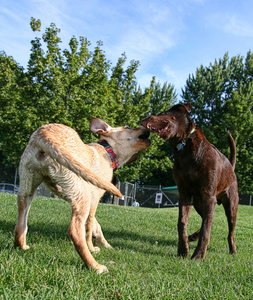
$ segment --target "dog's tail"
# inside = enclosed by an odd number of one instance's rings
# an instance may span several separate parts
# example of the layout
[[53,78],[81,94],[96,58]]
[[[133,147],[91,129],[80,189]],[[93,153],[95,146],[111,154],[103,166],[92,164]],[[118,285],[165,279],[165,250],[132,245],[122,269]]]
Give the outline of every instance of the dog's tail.
[[122,193],[110,182],[97,175],[73,157],[71,153],[64,148],[64,146],[59,143],[54,139],[49,136],[44,136],[46,135],[40,133],[40,138],[34,141],[36,145],[40,148],[52,158],[62,165],[70,170],[80,177],[94,185],[111,193],[122,199]]
[[228,134],[228,139],[230,146],[230,161],[232,165],[233,169],[234,170],[235,170],[236,158],[236,147],[235,142],[229,130],[227,130]]

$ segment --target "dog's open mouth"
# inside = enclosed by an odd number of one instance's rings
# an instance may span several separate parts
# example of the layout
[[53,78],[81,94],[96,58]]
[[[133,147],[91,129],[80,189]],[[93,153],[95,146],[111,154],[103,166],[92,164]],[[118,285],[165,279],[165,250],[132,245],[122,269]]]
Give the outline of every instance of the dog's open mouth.
[[160,137],[164,136],[168,131],[169,127],[169,123],[162,122],[164,123],[160,124],[162,123],[158,124],[154,124],[148,123],[147,125],[147,129],[152,132],[158,133]]

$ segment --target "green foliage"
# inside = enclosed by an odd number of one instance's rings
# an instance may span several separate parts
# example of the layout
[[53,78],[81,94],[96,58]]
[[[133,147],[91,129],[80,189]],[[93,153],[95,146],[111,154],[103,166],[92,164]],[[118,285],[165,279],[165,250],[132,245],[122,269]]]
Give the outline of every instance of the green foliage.
[[193,102],[192,116],[195,122],[204,132],[209,141],[212,143],[228,157],[230,153],[226,130],[229,129],[234,137],[237,147],[237,160],[236,171],[238,179],[240,191],[251,193],[253,192],[253,113],[252,109],[253,105],[253,87],[252,83],[253,73],[253,54],[249,51],[244,61],[242,56],[231,57],[230,61],[227,52],[222,59],[217,60],[208,67],[203,67],[197,68],[195,75],[190,75],[186,83],[185,89],[182,91],[184,100]]
[[[108,274],[98,275],[94,272],[87,269],[74,248],[67,233],[71,215],[71,206],[62,200],[35,198],[29,214],[27,239],[30,249],[26,251],[14,247],[13,238],[13,232],[17,219],[17,205],[15,196],[0,193],[1,208],[0,213],[0,295],[5,299],[135,299],[252,299],[253,295],[252,287],[253,281],[253,261],[252,252],[253,242],[252,219],[253,207],[245,206],[239,206],[235,235],[237,246],[237,255],[229,255],[227,239],[228,228],[224,210],[220,205],[216,207],[210,242],[205,261],[191,261],[190,257],[196,246],[196,242],[189,243],[189,256],[185,259],[177,258],[177,226],[178,208],[157,209],[111,206],[103,204],[99,205],[96,216],[102,227],[105,236],[109,243],[113,246],[113,250],[101,248],[100,254],[94,254],[97,261],[107,266],[109,270]],[[201,219],[192,208],[187,231],[191,233],[199,228]]]
[[40,31],[41,22],[40,19],[36,20],[36,19],[32,17],[31,20],[30,25],[32,29],[35,33],[35,31]]
[[[113,126],[128,125],[132,127],[140,126],[140,120],[152,110],[162,109],[175,101],[176,95],[172,86],[166,84],[162,87],[152,79],[150,86],[143,91],[137,85],[135,74],[139,66],[139,62],[134,60],[125,68],[127,58],[125,54],[120,57],[115,66],[111,66],[111,62],[107,60],[102,48],[103,44],[99,41],[93,51],[90,50],[90,42],[84,37],[70,39],[69,48],[62,51],[60,47],[61,42],[60,31],[53,22],[40,37],[38,36],[41,24],[40,20],[31,17],[31,28],[38,34],[31,42],[31,51],[27,69],[25,70],[3,52],[0,56],[0,96],[2,109],[0,113],[0,150],[4,157],[6,164],[17,167],[21,155],[33,131],[43,124],[56,122],[66,124],[76,130],[85,143],[96,141],[98,137],[94,137],[89,130],[90,121],[91,117],[99,117]],[[153,176],[148,165],[155,163],[149,159],[148,154],[141,153],[138,161],[131,166],[118,170],[116,174],[117,179],[123,181],[133,181],[141,176],[144,180],[146,176],[142,170],[149,170],[149,176]],[[161,142],[155,138],[151,149],[156,152]],[[168,159],[159,154],[159,161],[158,165],[162,165],[163,159],[167,163]]]
[[[40,31],[41,23],[39,19],[31,18],[30,27],[37,35],[31,42],[31,50],[29,62],[26,70],[17,64],[15,60],[4,52],[0,52],[0,100],[1,104],[0,117],[0,155],[2,162],[12,168],[17,167],[21,155],[32,133],[42,124],[56,122],[65,124],[75,129],[85,143],[93,142],[99,139],[90,133],[89,126],[91,117],[99,117],[113,126],[128,125],[132,127],[139,126],[141,119],[149,114],[156,114],[165,110],[177,102],[177,97],[173,85],[166,83],[162,85],[153,77],[148,87],[143,90],[138,86],[135,75],[140,65],[138,61],[132,60],[126,68],[127,56],[123,53],[114,67],[106,58],[102,43],[100,40],[92,51],[90,41],[83,37],[77,38],[73,36],[70,40],[68,49],[61,50],[60,30],[52,23],[41,35]],[[203,129],[207,138],[221,150],[225,155],[229,156],[229,148],[227,140],[226,128],[230,130],[235,139],[237,147],[237,160],[236,171],[238,178],[240,191],[252,193],[253,189],[253,122],[252,118],[253,87],[252,83],[253,69],[253,54],[248,52],[245,60],[240,56],[229,58],[227,53],[223,58],[216,61],[208,67],[201,66],[197,70],[195,75],[190,75],[182,92],[184,100],[193,102],[193,110],[191,115],[199,127]],[[132,182],[137,179],[142,183],[160,185],[174,185],[172,174],[172,156],[171,151],[167,144],[155,134],[151,134],[152,146],[148,149],[138,154],[138,160],[134,163],[116,171],[116,180]]]
[[[3,153],[10,163],[14,164],[17,160],[19,156],[19,151],[17,151],[12,147],[16,144],[19,145],[24,141],[24,135],[23,128],[25,131],[26,123],[26,118],[28,110],[24,116],[22,115],[23,109],[23,105],[22,92],[26,82],[26,77],[25,79],[23,68],[19,67],[15,61],[10,57],[6,56],[5,52],[0,52],[0,99],[1,103],[0,118],[0,149]],[[15,144],[12,144],[15,139]]]

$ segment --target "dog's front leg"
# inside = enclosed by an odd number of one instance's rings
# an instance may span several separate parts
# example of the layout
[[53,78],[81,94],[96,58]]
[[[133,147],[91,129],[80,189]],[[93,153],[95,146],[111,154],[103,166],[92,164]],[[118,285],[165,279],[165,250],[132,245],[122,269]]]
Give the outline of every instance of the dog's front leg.
[[186,257],[188,254],[188,245],[187,226],[190,212],[191,208],[191,200],[186,198],[180,197],[179,204],[179,209],[178,228],[178,239],[179,237],[178,246],[178,256]]
[[100,252],[100,248],[98,247],[94,247],[92,240],[93,232],[94,234],[94,229],[96,228],[97,224],[99,225],[96,220],[92,213],[91,212],[87,219],[86,224],[86,239],[89,250],[93,252],[98,253]]
[[78,253],[83,260],[87,266],[97,271],[98,274],[103,273],[108,271],[107,267],[96,262],[96,261],[89,251],[86,241],[86,235],[85,224],[88,216],[87,212],[83,212],[79,210],[78,210],[73,207],[72,210],[72,216],[69,228],[69,234],[73,242]]
[[200,259],[204,260],[206,253],[207,247],[209,243],[210,239],[211,229],[213,221],[214,214],[216,201],[216,197],[215,196],[207,199],[204,199],[204,207],[202,221],[202,225],[199,234],[199,239],[198,244],[191,258],[192,259]]
[[94,247],[92,239],[93,238],[96,243],[101,245],[105,247],[106,248],[112,248],[110,244],[105,239],[100,225],[97,221],[95,217],[95,215],[97,208],[98,203],[104,192],[99,191],[99,194],[93,193],[91,197],[93,199],[97,199],[97,201],[91,201],[91,203],[90,212],[86,222],[86,239],[89,250],[93,252],[97,253],[101,250],[100,249],[99,247]]

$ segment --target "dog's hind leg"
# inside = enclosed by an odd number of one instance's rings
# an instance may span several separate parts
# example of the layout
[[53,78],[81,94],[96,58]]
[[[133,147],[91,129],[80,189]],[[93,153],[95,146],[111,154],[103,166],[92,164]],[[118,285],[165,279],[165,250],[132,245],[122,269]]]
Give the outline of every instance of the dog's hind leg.
[[106,248],[112,248],[110,244],[105,239],[100,225],[97,221],[95,217],[95,214],[97,209],[98,203],[99,202],[94,199],[100,199],[104,193],[99,191],[99,194],[94,193],[91,197],[92,197],[93,201],[91,201],[91,205],[89,215],[86,222],[86,239],[89,250],[93,252],[97,253],[101,250],[98,246],[94,247],[92,239],[93,238],[96,243],[101,245],[105,247]]
[[[91,254],[86,241],[86,231],[85,227],[86,223],[89,213],[90,207],[83,206],[81,207],[73,205],[72,206],[72,215],[70,224],[68,233],[69,231],[70,238],[71,238],[78,253],[88,267],[97,271],[98,274],[106,272],[108,272],[108,269],[103,265],[99,265]],[[85,201],[82,202],[85,203]]]
[[226,197],[226,199],[223,199],[222,202],[227,217],[229,233],[228,234],[228,238],[229,250],[230,254],[232,254],[236,253],[236,247],[234,235],[234,231],[236,223],[236,219],[237,211],[239,200],[238,194],[236,188],[236,192],[234,189],[232,195],[230,195],[230,198]]
[[188,236],[188,242],[197,241],[199,238],[200,229],[198,230],[194,233]]
[[42,180],[36,179],[35,179],[30,175],[26,174],[26,177],[21,177],[20,182],[18,194],[18,221],[15,227],[14,236],[14,241],[16,245],[25,250],[29,249],[29,247],[26,243],[26,236],[28,228],[27,225],[27,220],[30,207],[31,204],[35,193],[37,188],[38,187]]
[[96,246],[93,245],[92,238],[94,238],[95,243],[103,246],[108,249],[111,249],[112,247],[107,241],[104,236],[100,225],[97,221],[95,217],[95,214],[97,206],[96,205],[93,207],[91,207],[90,214],[87,219],[86,224],[86,239],[89,250],[93,252],[98,253],[100,250],[100,248]]

